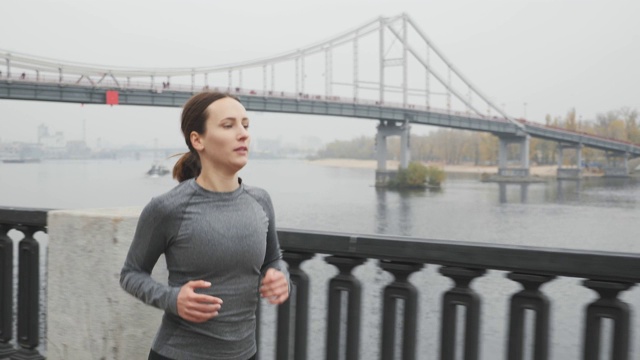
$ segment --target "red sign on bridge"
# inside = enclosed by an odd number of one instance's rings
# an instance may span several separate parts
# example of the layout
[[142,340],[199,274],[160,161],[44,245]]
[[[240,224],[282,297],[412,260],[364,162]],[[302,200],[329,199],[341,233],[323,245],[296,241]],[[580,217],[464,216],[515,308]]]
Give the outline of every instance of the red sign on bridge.
[[119,104],[119,95],[118,91],[113,90],[109,90],[107,91],[106,92],[106,104],[111,105],[115,105]]

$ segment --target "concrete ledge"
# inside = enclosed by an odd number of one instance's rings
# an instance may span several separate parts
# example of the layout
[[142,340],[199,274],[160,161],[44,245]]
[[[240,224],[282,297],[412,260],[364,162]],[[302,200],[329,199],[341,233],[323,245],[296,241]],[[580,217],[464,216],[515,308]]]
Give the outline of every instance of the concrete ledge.
[[[119,285],[119,274],[135,231],[141,208],[119,208],[113,209],[69,210],[53,211],[48,214],[49,245],[48,250],[47,359],[93,359],[116,360],[146,359],[152,341],[161,320],[162,311],[146,305],[125,292]],[[166,283],[167,273],[164,258],[160,258],[153,277]]]
[[485,174],[487,173],[481,175],[480,181],[483,182],[509,183],[521,184],[530,183],[543,183],[549,181],[549,179],[544,177],[536,176],[503,176],[495,174]]
[[571,180],[583,178],[582,177],[582,169],[578,168],[558,168],[557,171],[557,178],[560,179],[573,179]]
[[627,177],[629,176],[629,172],[628,168],[624,167],[606,167],[604,168],[603,169],[605,178],[606,177]]

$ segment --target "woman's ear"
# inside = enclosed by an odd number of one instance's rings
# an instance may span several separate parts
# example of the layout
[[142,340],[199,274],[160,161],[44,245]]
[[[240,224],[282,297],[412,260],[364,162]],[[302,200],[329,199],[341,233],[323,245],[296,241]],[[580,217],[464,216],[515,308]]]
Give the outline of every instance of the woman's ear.
[[198,151],[202,151],[204,149],[204,145],[202,141],[201,136],[196,131],[192,131],[190,134],[190,140],[193,147],[195,149]]

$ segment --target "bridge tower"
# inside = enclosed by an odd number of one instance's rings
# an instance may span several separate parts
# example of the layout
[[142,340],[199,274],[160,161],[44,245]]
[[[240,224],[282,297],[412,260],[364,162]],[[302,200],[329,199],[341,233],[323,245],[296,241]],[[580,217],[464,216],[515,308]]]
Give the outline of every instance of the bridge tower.
[[[568,180],[573,179],[580,179],[582,176],[582,144],[568,144],[558,143],[557,151],[558,149],[557,158],[558,163],[557,174],[557,179],[564,179]],[[564,163],[564,156],[563,149],[576,149],[576,158],[577,166],[574,168],[567,168],[563,167]]]
[[[498,176],[505,177],[528,177],[530,172],[529,159],[529,150],[530,136],[528,135],[520,136],[498,135],[499,140],[498,163]],[[518,167],[508,167],[508,144],[516,144],[520,145],[520,161]]]
[[376,157],[377,161],[376,178],[376,185],[383,185],[396,176],[398,170],[387,170],[386,166],[386,162],[388,158],[387,149],[387,137],[392,136],[400,136],[400,169],[407,169],[410,159],[410,125],[408,119],[403,120],[405,121],[400,122],[388,120],[381,120],[377,127],[376,144]]

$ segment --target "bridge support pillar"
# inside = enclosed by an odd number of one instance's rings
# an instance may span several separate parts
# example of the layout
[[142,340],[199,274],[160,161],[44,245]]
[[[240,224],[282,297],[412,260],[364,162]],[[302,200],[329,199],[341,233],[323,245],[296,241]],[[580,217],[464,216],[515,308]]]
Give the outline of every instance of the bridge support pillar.
[[410,125],[408,120],[401,122],[380,120],[377,130],[376,141],[376,158],[377,162],[376,177],[376,185],[383,185],[396,176],[398,170],[387,170],[386,166],[387,158],[387,137],[392,136],[400,136],[400,168],[406,169],[410,161]]
[[[565,144],[559,143],[558,145],[557,162],[558,160],[557,177],[559,179],[572,180],[576,180],[582,178],[582,144],[572,145],[574,144]],[[576,158],[577,166],[565,168],[564,165],[564,149],[576,149]]]
[[603,170],[604,170],[604,177],[629,177],[629,169],[628,162],[629,154],[620,152],[607,152],[606,157],[607,163]]
[[[506,177],[529,177],[529,151],[530,135],[525,136],[499,136],[498,169],[498,175]],[[514,143],[520,145],[520,159],[519,167],[508,167],[508,145]]]

